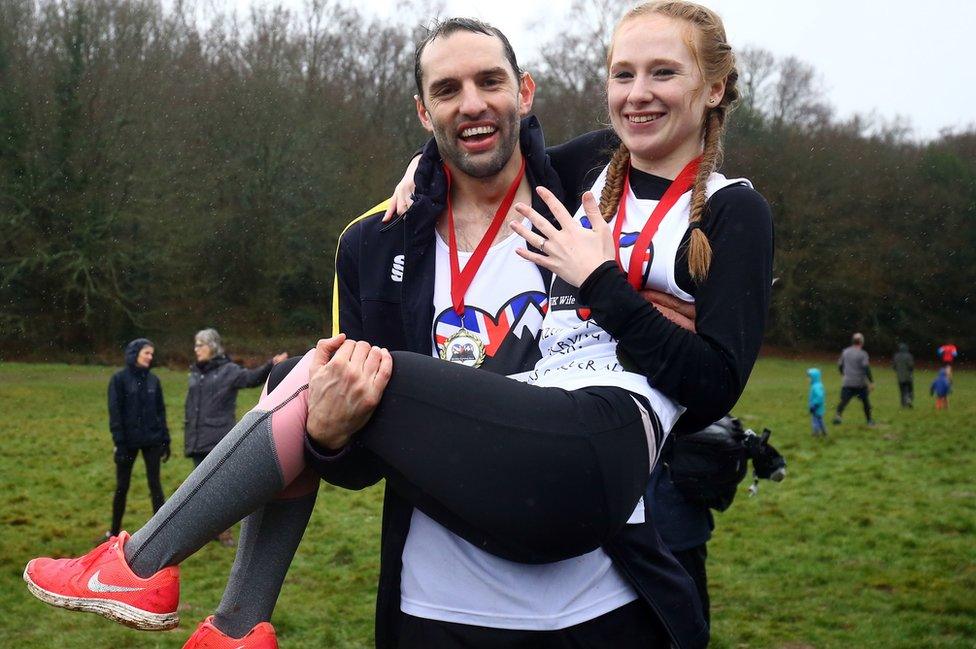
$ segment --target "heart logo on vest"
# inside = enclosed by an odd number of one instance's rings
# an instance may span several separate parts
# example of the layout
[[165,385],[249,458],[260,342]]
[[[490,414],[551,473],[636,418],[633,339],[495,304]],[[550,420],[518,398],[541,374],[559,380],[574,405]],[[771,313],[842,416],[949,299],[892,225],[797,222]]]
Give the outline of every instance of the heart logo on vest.
[[[442,350],[445,342],[462,328],[480,337],[484,345],[487,359],[495,358],[510,335],[514,335],[514,340],[526,340],[536,343],[542,322],[548,308],[548,300],[544,292],[530,291],[515,296],[508,301],[493,315],[477,306],[465,305],[463,321],[453,309],[449,308],[438,314],[433,323],[433,332],[438,351]],[[512,359],[516,364],[510,373],[522,370],[519,359]]]

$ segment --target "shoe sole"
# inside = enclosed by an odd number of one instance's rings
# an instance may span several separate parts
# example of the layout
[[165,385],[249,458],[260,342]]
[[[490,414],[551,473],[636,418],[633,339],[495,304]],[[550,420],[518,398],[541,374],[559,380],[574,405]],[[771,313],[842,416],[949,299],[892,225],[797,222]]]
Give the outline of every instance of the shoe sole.
[[151,631],[161,631],[176,628],[179,624],[179,617],[177,612],[157,614],[145,611],[124,603],[95,598],[68,597],[46,590],[35,583],[28,573],[29,563],[22,575],[29,591],[38,599],[49,605],[70,610],[94,613],[133,629]]

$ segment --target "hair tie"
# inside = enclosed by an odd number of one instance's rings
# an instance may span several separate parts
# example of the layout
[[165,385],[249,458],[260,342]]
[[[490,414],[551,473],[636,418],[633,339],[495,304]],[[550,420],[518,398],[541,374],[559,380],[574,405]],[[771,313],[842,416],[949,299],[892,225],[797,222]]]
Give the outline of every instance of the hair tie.
[[695,221],[690,223],[688,227],[689,231],[692,230],[701,230],[702,228],[702,224],[701,220],[697,220]]

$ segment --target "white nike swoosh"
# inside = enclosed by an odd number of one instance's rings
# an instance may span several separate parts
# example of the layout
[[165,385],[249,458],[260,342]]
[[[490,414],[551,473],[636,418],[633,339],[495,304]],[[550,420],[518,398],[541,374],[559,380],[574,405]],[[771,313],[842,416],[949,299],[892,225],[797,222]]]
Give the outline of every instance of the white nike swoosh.
[[134,592],[144,590],[144,588],[118,586],[106,584],[99,580],[100,571],[96,571],[91,577],[87,585],[88,589],[93,592]]

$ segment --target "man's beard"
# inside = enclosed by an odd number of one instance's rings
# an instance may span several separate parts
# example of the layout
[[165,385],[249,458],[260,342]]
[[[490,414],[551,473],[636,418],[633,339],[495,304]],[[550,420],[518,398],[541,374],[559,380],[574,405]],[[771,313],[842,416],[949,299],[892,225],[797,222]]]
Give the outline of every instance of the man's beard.
[[464,151],[457,141],[457,127],[450,130],[440,125],[434,126],[434,136],[442,159],[450,162],[460,171],[473,178],[487,178],[499,174],[511,158],[518,143],[520,118],[517,111],[512,111],[503,117],[499,124],[500,139],[497,149],[486,158],[483,153],[475,156]]

